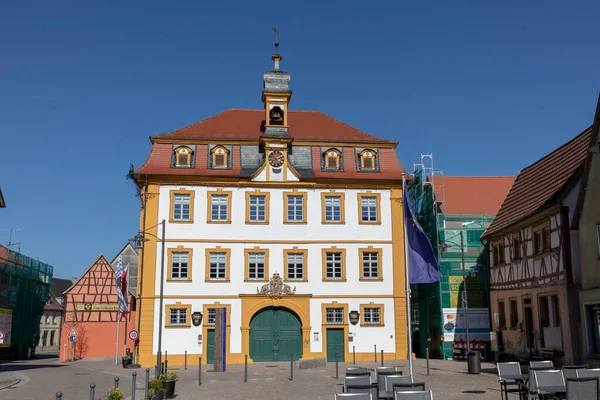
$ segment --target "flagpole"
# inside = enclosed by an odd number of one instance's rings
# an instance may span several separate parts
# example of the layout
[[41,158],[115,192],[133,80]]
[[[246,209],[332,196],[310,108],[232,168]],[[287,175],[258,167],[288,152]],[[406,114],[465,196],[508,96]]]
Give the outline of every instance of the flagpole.
[[[123,351],[123,355],[126,356],[127,343],[128,331],[127,327],[128,323],[128,317],[129,307],[127,307],[126,312],[124,316],[124,332]],[[128,263],[124,270],[125,277],[126,277],[125,281],[126,281],[124,297],[125,297],[126,304],[128,304],[127,299],[128,301],[128,281],[129,275],[128,277],[129,270],[128,272],[129,263]]]
[[[409,200],[410,199],[403,199],[403,209],[404,217],[403,221],[404,233],[404,244],[405,266],[406,297],[406,301],[408,337],[408,355],[409,375],[412,384],[413,382],[413,371],[412,348],[412,334],[411,311],[410,296],[409,263],[407,239],[408,241],[407,230],[406,211],[404,208]],[[402,174],[403,196],[404,197],[406,181],[404,173]]]
[[119,312],[117,312],[117,320],[116,339],[116,349],[115,360],[115,364],[118,364],[118,360],[119,344],[119,337],[120,319],[121,313]]

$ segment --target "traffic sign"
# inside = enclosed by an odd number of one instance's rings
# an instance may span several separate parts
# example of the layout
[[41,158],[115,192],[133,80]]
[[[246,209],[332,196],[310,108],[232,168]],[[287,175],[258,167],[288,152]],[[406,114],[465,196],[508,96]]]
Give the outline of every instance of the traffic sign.
[[76,341],[76,336],[72,335],[70,336],[69,337],[69,342],[71,343],[75,343]]
[[129,338],[134,341],[138,339],[139,335],[137,330],[134,329],[129,332]]
[[71,329],[70,334],[70,336],[76,336],[77,334],[75,330],[76,329]]
[[5,336],[5,333],[2,331],[0,331],[0,340],[3,340]]

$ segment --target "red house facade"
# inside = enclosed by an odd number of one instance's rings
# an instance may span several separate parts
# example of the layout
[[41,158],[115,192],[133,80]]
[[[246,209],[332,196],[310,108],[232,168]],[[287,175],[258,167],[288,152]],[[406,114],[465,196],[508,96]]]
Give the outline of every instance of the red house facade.
[[[136,316],[133,296],[129,292],[127,298],[130,312],[125,316],[118,317],[118,299],[116,286],[115,271],[104,256],[100,256],[82,276],[64,294],[65,317],[61,333],[61,345],[60,360],[71,359],[74,353],[76,358],[102,358],[118,356],[124,356],[125,348],[134,349],[134,342],[128,338],[128,334],[136,325]],[[76,335],[76,341],[73,345],[68,338],[73,331]],[[117,338],[117,329],[119,333]]]

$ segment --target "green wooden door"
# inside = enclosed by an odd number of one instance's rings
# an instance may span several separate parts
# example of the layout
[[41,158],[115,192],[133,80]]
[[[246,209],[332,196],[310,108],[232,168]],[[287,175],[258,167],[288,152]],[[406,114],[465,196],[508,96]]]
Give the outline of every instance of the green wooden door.
[[328,328],[326,330],[327,362],[334,362],[336,359],[336,351],[337,353],[337,359],[341,362],[345,361],[344,329],[334,329]]
[[206,337],[207,343],[207,344],[206,364],[213,364],[214,362],[214,349],[215,331],[213,330],[208,330],[207,333],[207,339]]
[[265,362],[290,361],[290,353],[293,353],[294,360],[301,358],[302,354],[301,324],[297,317],[288,310],[281,308],[265,308],[255,315],[250,324],[250,357],[255,362]]

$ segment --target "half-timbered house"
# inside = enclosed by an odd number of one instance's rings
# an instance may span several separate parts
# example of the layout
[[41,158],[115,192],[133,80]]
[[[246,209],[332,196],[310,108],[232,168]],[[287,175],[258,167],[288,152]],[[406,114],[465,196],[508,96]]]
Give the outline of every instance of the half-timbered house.
[[[118,299],[114,269],[104,256],[100,256],[78,280],[68,289],[64,292],[63,305],[65,310],[60,342],[62,346],[60,360],[72,359],[73,355],[77,358],[101,358],[124,354],[125,348],[133,349],[134,344],[128,337],[128,332],[135,328],[135,308],[130,306],[130,312],[126,317],[118,315]],[[132,294],[128,293],[128,304],[132,304]],[[69,340],[69,336],[75,336],[74,344]],[[119,332],[118,341],[119,345],[117,348],[117,328]],[[116,323],[120,320],[118,328]]]
[[489,245],[490,275],[490,301],[493,329],[498,332],[501,351],[513,353],[523,358],[552,358],[558,363],[572,363],[578,355],[579,321],[577,289],[580,282],[580,269],[576,250],[578,246],[577,232],[569,230],[575,209],[580,182],[583,162],[586,156],[591,129],[587,129],[573,139],[521,171],[518,175],[498,213],[483,236]]

